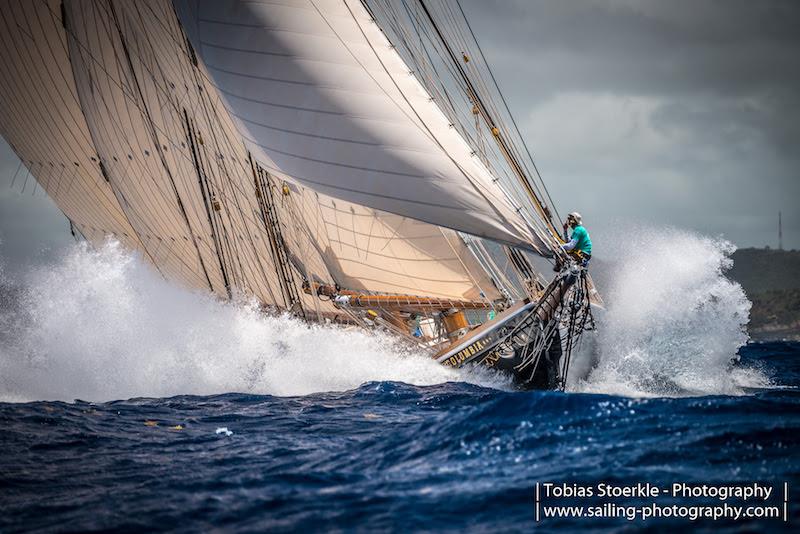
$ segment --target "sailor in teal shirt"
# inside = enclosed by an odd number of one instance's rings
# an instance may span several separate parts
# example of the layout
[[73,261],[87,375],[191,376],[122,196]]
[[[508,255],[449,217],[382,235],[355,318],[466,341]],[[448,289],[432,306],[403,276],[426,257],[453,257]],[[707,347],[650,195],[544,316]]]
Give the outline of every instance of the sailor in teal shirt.
[[[562,249],[566,251],[578,251],[584,267],[588,266],[589,260],[591,259],[592,245],[591,240],[587,231],[582,225],[582,219],[580,214],[576,212],[571,212],[567,218],[567,222],[564,226],[564,239],[569,242],[562,245]],[[572,227],[572,232],[571,236],[567,236],[567,227]]]

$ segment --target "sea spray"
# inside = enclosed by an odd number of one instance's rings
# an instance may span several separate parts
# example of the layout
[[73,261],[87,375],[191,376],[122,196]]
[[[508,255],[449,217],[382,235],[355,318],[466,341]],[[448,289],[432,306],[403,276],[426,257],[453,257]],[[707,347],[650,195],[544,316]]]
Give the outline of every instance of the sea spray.
[[670,396],[716,394],[741,394],[744,386],[765,386],[767,381],[757,370],[736,368],[732,365],[738,350],[748,339],[745,329],[748,319],[750,304],[739,284],[726,278],[724,273],[731,265],[730,255],[736,247],[722,238],[711,238],[672,228],[627,228],[624,239],[609,243],[603,254],[616,259],[608,268],[606,287],[602,287],[608,310],[598,316],[597,363],[587,378],[574,388],[581,391],[640,396]]
[[32,269],[13,304],[2,309],[0,319],[6,332],[0,344],[0,400],[13,401],[56,399],[110,400],[144,396],[159,397],[183,394],[209,394],[235,392],[281,395],[295,395],[352,389],[368,381],[394,380],[419,385],[465,380],[492,380],[483,376],[463,375],[443,367],[421,353],[411,352],[391,336],[335,326],[309,325],[288,316],[273,317],[264,315],[253,302],[226,303],[167,282],[135,255],[123,251],[119,244],[111,242],[97,251],[78,244],[57,263]]
[[[389,380],[423,385],[462,380],[506,390],[509,379],[478,371],[452,371],[437,364],[423,354],[410,351],[393,337],[358,329],[306,324],[294,318],[265,316],[252,301],[224,302],[166,281],[135,255],[110,242],[97,251],[78,244],[54,264],[35,267],[16,287],[0,273],[0,400],[105,400],[147,396],[240,392],[286,396],[351,389],[369,381]],[[625,231],[626,243],[603,239],[603,256],[617,259],[605,265],[606,281],[599,286],[607,303],[606,313],[597,313],[598,331],[585,334],[581,347],[594,346],[593,362],[576,355],[571,368],[570,390],[636,396],[671,396],[743,393],[743,387],[769,385],[761,371],[731,365],[738,348],[748,339],[744,331],[750,305],[740,286],[724,277],[734,246],[721,239],[711,239],[675,229],[639,228]],[[602,262],[595,263],[591,272],[602,276]]]

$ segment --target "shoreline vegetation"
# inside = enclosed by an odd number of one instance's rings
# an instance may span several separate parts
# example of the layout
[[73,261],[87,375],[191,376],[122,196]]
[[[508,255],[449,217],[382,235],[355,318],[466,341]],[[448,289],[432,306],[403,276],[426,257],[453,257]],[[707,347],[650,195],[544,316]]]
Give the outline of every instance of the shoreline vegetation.
[[734,264],[726,276],[741,284],[753,305],[751,310],[748,331],[752,339],[760,341],[773,340],[787,340],[800,341],[800,278],[800,251],[771,249],[744,248],[736,251],[732,256]]

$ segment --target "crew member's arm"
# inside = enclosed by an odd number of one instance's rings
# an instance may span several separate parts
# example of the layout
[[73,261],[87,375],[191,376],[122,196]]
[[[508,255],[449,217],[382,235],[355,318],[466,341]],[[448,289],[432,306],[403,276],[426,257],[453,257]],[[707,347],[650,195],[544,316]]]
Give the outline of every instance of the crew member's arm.
[[563,250],[568,251],[573,250],[577,244],[577,240],[578,239],[574,238],[568,242],[564,244],[561,246]]

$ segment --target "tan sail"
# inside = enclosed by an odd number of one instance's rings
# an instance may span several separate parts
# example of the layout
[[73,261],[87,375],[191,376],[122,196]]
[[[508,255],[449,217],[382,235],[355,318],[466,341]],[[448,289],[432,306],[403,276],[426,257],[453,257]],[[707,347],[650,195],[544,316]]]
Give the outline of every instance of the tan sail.
[[110,234],[131,249],[144,250],[138,236],[128,221],[110,185],[103,177],[96,152],[78,100],[67,50],[66,36],[62,23],[58,0],[45,2],[6,2],[0,12],[0,64],[4,73],[0,80],[0,129],[4,137],[30,172],[84,237],[94,244],[101,244]]
[[[105,234],[115,235],[132,247],[141,249],[164,275],[193,287],[208,288],[223,297],[234,291],[253,295],[267,305],[290,308],[281,269],[270,245],[270,230],[260,197],[266,186],[275,190],[272,207],[291,257],[291,292],[308,310],[334,311],[330,304],[316,302],[298,289],[303,278],[345,284],[364,290],[492,301],[500,295],[454,231],[332,198],[298,185],[284,196],[280,178],[258,179],[238,134],[198,59],[196,66],[169,1],[141,3],[111,2],[65,4],[69,31],[62,26],[58,2],[47,6],[19,1],[11,11],[17,19],[50,21],[34,41],[35,53],[49,60],[24,66],[35,74],[35,83],[51,89],[38,100],[0,106],[5,114],[21,109],[21,114],[2,121],[9,140],[25,160],[50,161],[57,167],[79,157],[52,150],[40,158],[30,147],[58,147],[73,134],[63,112],[52,105],[64,94],[72,95],[71,113],[82,120],[82,159],[75,168],[86,172],[68,188],[50,187],[48,172],[34,172],[57,203],[83,233],[101,240]],[[24,91],[35,92],[34,85],[20,86],[27,79],[21,74],[8,78],[2,95],[6,104]],[[13,49],[12,38],[31,47],[29,36],[21,34],[7,13],[7,50]],[[94,189],[104,191],[106,202],[116,209],[113,215],[95,215]],[[40,117],[48,136],[31,137],[25,126]],[[60,41],[60,56],[47,56],[54,34]],[[20,60],[10,53],[7,62]]]

